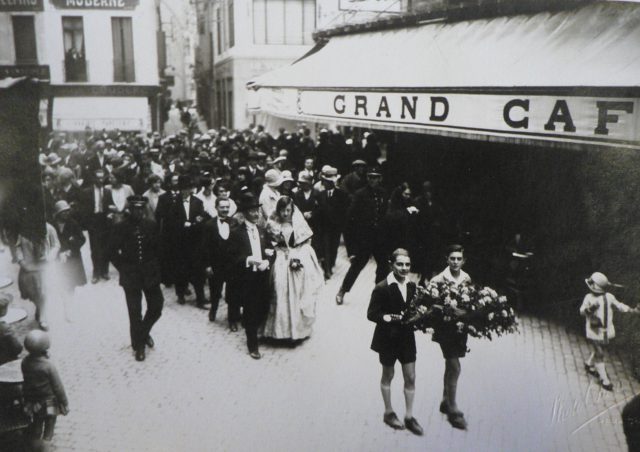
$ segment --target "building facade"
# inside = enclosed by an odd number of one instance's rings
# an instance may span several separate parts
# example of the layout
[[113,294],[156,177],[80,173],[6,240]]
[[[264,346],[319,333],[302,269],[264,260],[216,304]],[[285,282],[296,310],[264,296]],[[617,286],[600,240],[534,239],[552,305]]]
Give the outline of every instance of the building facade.
[[245,84],[257,76],[292,63],[311,49],[314,44],[312,34],[317,28],[353,22],[362,22],[381,15],[398,14],[406,8],[406,2],[399,0],[380,1],[326,0],[208,0],[200,5],[198,13],[198,33],[199,41],[196,62],[196,77],[198,93],[198,104],[201,112],[211,127],[221,127],[244,128],[255,122],[256,118],[248,109],[248,95]]
[[60,131],[80,131],[88,127],[99,130],[148,131],[158,128],[161,99],[159,69],[162,63],[159,59],[159,10],[155,1],[127,0],[26,0],[0,2],[0,76],[33,76],[50,82],[43,89],[41,124],[50,129]]

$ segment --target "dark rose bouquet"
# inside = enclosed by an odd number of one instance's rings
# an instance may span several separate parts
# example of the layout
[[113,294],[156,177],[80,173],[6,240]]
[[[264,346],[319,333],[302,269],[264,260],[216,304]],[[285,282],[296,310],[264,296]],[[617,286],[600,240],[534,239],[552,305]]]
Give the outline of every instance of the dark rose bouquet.
[[475,337],[481,337],[492,339],[493,335],[500,335],[517,331],[517,320],[514,310],[508,305],[506,297],[498,295],[496,291],[488,287],[481,287],[470,285],[457,286],[450,282],[429,283],[426,287],[419,287],[404,313],[403,322],[412,325],[415,329],[424,331],[428,328],[433,328],[454,326],[461,333],[467,333]]
[[298,270],[302,268],[303,268],[303,264],[301,263],[300,259],[296,258],[291,258],[289,262],[289,267],[293,270]]

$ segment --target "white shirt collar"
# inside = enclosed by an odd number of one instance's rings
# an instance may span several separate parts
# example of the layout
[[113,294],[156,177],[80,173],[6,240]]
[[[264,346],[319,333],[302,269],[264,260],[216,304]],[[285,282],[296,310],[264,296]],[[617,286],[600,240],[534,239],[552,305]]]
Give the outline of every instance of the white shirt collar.
[[399,285],[407,285],[407,279],[406,277],[403,283],[402,283],[397,280],[393,272],[390,272],[386,279],[388,285],[394,284],[394,283]]
[[461,284],[469,280],[470,278],[468,274],[462,270],[460,270],[460,274],[458,278],[457,279],[453,276],[449,267],[447,266],[443,272],[442,271],[443,277],[443,278],[456,284],[457,285]]

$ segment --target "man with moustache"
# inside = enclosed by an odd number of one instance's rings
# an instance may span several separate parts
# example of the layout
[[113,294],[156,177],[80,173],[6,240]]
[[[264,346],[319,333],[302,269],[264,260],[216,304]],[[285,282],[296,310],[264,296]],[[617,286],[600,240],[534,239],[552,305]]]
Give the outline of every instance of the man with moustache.
[[[216,317],[223,286],[229,279],[229,257],[228,243],[231,231],[238,226],[237,220],[230,218],[230,200],[218,197],[215,202],[217,216],[206,221],[204,227],[204,248],[207,254],[207,273],[210,292],[210,299],[211,305],[209,313],[209,321],[214,322]],[[230,330],[234,332],[238,329],[237,324],[240,320],[240,307],[234,303],[233,296],[229,296],[229,285],[227,284],[226,294],[225,298],[228,306],[228,320]]]
[[244,214],[244,223],[232,232],[229,239],[230,262],[229,285],[234,298],[233,302],[244,308],[242,317],[247,339],[247,345],[250,356],[254,359],[261,359],[257,334],[259,328],[265,320],[268,312],[270,291],[269,278],[269,270],[274,254],[263,227],[258,224],[261,219],[260,205],[253,194],[246,192],[240,200],[239,209]]

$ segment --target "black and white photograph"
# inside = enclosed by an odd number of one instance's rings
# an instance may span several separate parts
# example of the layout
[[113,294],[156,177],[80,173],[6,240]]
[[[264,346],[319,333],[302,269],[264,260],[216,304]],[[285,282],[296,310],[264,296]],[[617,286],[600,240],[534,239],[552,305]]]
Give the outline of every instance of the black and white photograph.
[[450,452],[640,452],[640,0],[0,0],[0,452]]

